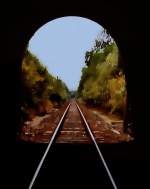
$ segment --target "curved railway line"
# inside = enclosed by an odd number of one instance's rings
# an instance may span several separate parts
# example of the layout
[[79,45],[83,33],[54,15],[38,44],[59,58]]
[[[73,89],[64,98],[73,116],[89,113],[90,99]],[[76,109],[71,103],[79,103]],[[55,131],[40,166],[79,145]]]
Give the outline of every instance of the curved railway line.
[[[102,163],[108,176],[108,179],[110,179],[112,186],[112,188],[117,189],[117,187],[109,169],[103,156],[99,147],[97,143],[94,135],[84,115],[84,114],[81,109],[79,105],[78,105],[76,101],[75,104],[78,110],[78,112],[80,115],[81,121],[85,128],[89,137],[96,149],[97,153],[97,154],[99,157],[100,162]],[[71,103],[69,103],[66,108],[56,128],[53,133],[48,145],[42,158],[37,168],[29,185],[28,189],[32,189],[36,180],[36,179],[45,160],[47,155],[56,139],[64,124],[64,122],[65,120],[71,105]]]

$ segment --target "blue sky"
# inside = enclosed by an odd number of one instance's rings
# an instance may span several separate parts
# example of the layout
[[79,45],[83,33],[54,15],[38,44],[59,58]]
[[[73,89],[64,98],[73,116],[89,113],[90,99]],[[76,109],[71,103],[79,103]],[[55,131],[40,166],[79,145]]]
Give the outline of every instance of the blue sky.
[[102,32],[102,27],[97,23],[85,18],[79,17],[70,16],[68,17],[64,17],[56,19],[47,23],[37,30],[29,42],[29,50],[38,57],[41,62],[46,66],[49,72],[55,76],[57,76],[64,81],[70,90],[73,90],[77,89],[80,79],[81,75],[81,71],[84,65],[85,57],[85,52],[93,47],[95,38]]

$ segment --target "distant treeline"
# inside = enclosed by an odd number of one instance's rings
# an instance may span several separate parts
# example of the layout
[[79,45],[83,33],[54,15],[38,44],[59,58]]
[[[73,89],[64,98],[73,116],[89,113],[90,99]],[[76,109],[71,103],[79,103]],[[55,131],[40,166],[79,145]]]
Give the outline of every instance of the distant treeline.
[[65,83],[58,78],[55,77],[50,74],[45,66],[41,64],[37,57],[27,50],[26,50],[24,58],[22,62],[22,108],[21,106],[22,115],[23,119],[31,119],[36,115],[42,115],[48,112],[51,107],[60,105],[62,101],[63,102],[66,101],[69,97],[69,91]]
[[113,39],[112,39],[105,29],[103,32],[103,38],[100,38],[96,39],[95,44],[91,51],[86,52],[85,59],[85,66],[82,70],[82,76],[79,84],[78,91],[78,97],[83,100],[87,103],[95,105],[97,105],[108,111],[112,113],[119,113],[121,116],[124,113],[126,104],[126,94],[125,77],[123,69],[123,64],[122,59],[117,46]]

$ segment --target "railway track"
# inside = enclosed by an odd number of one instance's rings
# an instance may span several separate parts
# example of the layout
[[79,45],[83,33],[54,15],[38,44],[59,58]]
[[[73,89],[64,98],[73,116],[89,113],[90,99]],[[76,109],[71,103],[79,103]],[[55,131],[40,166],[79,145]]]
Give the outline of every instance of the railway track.
[[[108,176],[108,178],[111,182],[112,186],[112,188],[117,189],[117,188],[116,184],[108,167],[105,160],[97,143],[94,135],[85,117],[83,112],[82,111],[80,107],[77,103],[78,102],[74,102],[75,104],[81,119],[81,123],[82,122],[84,126],[86,131],[87,131],[88,136],[92,142],[95,147],[97,154],[99,157],[100,162],[102,163]],[[49,143],[41,160],[35,172],[29,185],[28,189],[33,189],[34,184],[42,166],[47,156],[47,155],[51,148],[53,144],[56,140],[58,136],[64,125],[65,120],[71,105],[71,103],[69,103],[64,112],[56,128],[53,133]]]

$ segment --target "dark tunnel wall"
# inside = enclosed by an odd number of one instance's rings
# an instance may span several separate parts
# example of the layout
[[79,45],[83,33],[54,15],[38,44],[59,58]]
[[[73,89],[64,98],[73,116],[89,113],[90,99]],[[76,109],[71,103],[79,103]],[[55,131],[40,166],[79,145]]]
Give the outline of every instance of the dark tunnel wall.
[[[0,66],[0,87],[1,129],[1,141],[2,145],[1,152],[2,163],[1,170],[2,175],[1,184],[2,185],[4,181],[4,188],[11,188],[6,185],[16,185],[22,186],[25,182],[25,178],[31,173],[38,159],[36,151],[41,151],[42,147],[30,145],[26,147],[21,145],[17,148],[18,143],[16,140],[16,133],[19,123],[19,100],[21,96],[20,73],[21,75],[21,63],[26,46],[29,40],[36,30],[44,24],[52,19],[64,16],[80,16],[88,18],[97,22],[108,30],[117,43],[125,62],[125,67],[127,83],[128,101],[128,105],[131,104],[132,110],[128,112],[127,117],[134,121],[132,126],[135,133],[136,141],[133,146],[130,142],[124,149],[124,145],[119,146],[116,151],[118,152],[119,156],[116,162],[120,162],[119,166],[120,170],[119,175],[121,175],[121,170],[124,171],[123,164],[126,169],[124,174],[125,182],[128,186],[128,188],[133,185],[131,188],[135,187],[135,182],[138,180],[142,182],[142,188],[144,182],[146,184],[146,172],[144,168],[147,168],[147,161],[137,161],[138,158],[145,159],[145,154],[147,158],[149,146],[149,133],[150,129],[149,124],[149,108],[148,104],[150,95],[149,94],[149,55],[146,46],[149,35],[146,35],[147,26],[149,25],[149,17],[145,14],[147,13],[143,7],[144,2],[140,3],[139,9],[137,6],[138,2],[132,6],[127,0],[122,0],[110,1],[100,0],[96,2],[92,1],[93,2],[88,1],[78,4],[74,1],[70,1],[66,4],[62,1],[54,3],[44,1],[31,1],[7,2],[6,6],[1,7],[2,11],[0,11],[1,17],[1,30],[1,39],[0,43],[2,48]],[[128,155],[125,159],[130,159],[129,156],[135,154],[132,158],[136,161],[121,161],[119,159],[121,153],[123,157],[125,151]],[[115,153],[113,146],[108,146],[105,151],[109,158]],[[144,179],[140,180],[143,174]],[[127,110],[131,110],[129,106]],[[135,171],[131,170],[135,167]],[[134,150],[136,147],[137,153]],[[133,180],[133,175],[136,178]],[[134,164],[132,169],[133,162]],[[133,183],[131,184],[132,179]],[[137,181],[138,188],[139,186]]]
[[[3,88],[1,94],[2,95],[1,100],[4,114],[3,119],[5,132],[8,136],[8,140],[14,140],[16,136],[16,131],[19,124],[19,100],[21,96],[20,74],[21,62],[27,43],[37,29],[49,21],[56,18],[66,16],[79,16],[88,18],[100,24],[108,30],[117,43],[125,62],[125,68],[127,83],[128,103],[127,110],[127,118],[134,122],[132,126],[137,141],[144,142],[148,133],[148,129],[145,117],[145,102],[146,98],[144,93],[145,87],[146,74],[142,72],[141,61],[144,61],[142,54],[144,51],[144,34],[142,28],[139,27],[139,22],[136,21],[136,15],[129,12],[130,6],[124,1],[114,3],[113,1],[107,3],[104,1],[100,1],[100,6],[93,6],[83,4],[66,6],[64,5],[59,5],[43,4],[36,2],[36,4],[31,1],[29,4],[21,2],[22,4],[15,6],[15,9],[12,8],[8,11],[11,17],[3,16],[4,20],[3,33],[4,43],[3,47],[4,51],[3,55],[4,59],[2,63],[1,76],[1,87]],[[138,40],[139,36],[143,36],[142,40]],[[132,108],[130,111],[130,103]]]

